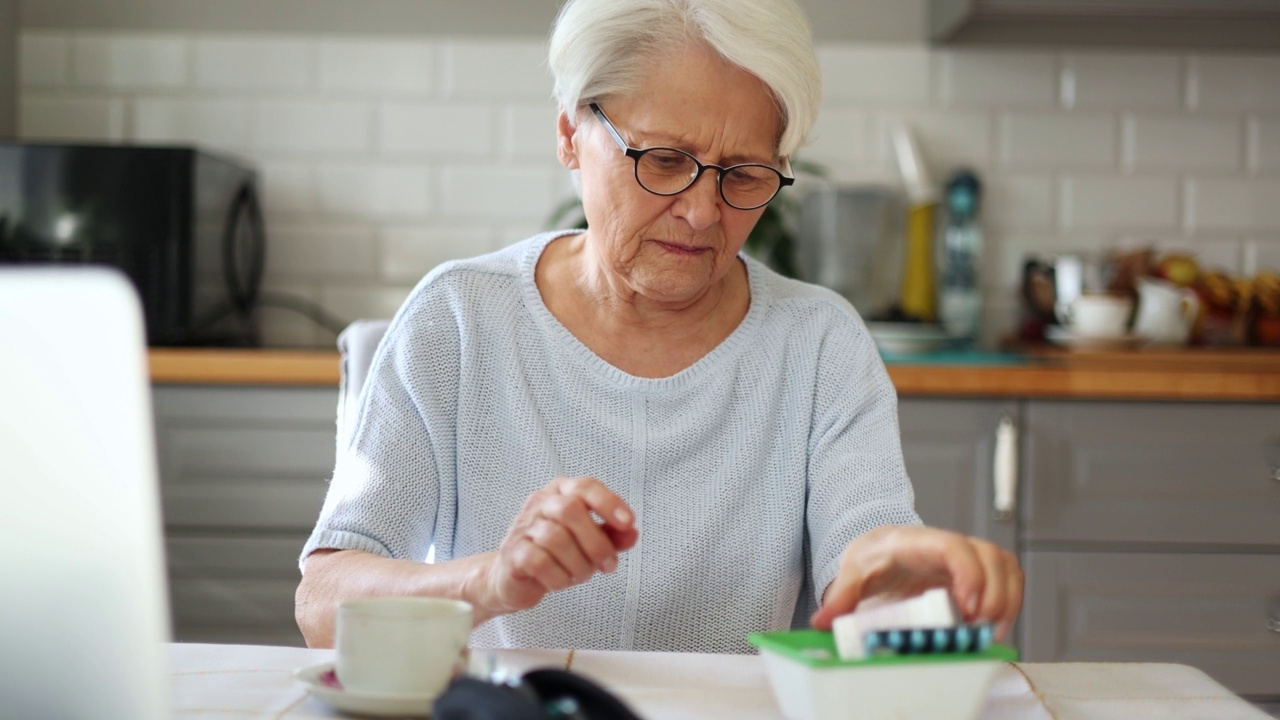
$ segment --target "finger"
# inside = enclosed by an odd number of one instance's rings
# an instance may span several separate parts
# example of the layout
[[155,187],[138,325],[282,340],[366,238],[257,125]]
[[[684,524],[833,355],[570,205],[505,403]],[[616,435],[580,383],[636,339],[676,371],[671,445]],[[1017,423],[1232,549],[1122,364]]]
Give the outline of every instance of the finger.
[[564,478],[555,484],[555,489],[561,494],[569,495],[581,498],[589,510],[593,511],[608,525],[618,530],[628,530],[634,526],[634,514],[623,500],[595,478],[583,477],[581,478]]
[[973,620],[981,610],[985,585],[985,572],[983,564],[969,538],[961,535],[948,533],[948,537],[940,548],[950,579],[952,597],[966,620]]
[[1025,582],[1023,573],[1016,557],[1010,554],[1008,559],[1010,564],[1009,571],[1006,577],[1006,585],[1008,598],[1005,616],[999,624],[999,639],[1003,640],[1009,633],[1021,609],[1024,597]]
[[637,544],[639,535],[638,530],[633,527],[626,530],[618,530],[609,526],[604,526],[603,530],[610,538],[616,552],[623,552],[631,549]]
[[555,495],[548,498],[539,509],[540,516],[560,525],[568,532],[592,568],[608,573],[617,568],[617,550],[611,536],[605,531],[609,526],[601,526],[593,519],[581,498],[569,495]]
[[846,572],[842,563],[841,570],[825,592],[821,606],[810,618],[810,623],[816,630],[831,630],[832,622],[838,617],[853,611],[862,598],[864,579],[861,573]]
[[526,538],[515,544],[511,551],[512,563],[518,579],[527,579],[538,583],[548,592],[554,592],[574,585],[569,572],[554,559],[546,549]]
[[982,567],[982,600],[975,618],[983,621],[998,622],[1004,620],[1007,609],[1007,577],[1009,570],[1004,551],[994,544],[974,539],[971,543]]
[[547,519],[541,518],[530,526],[526,532],[526,537],[549,554],[570,576],[575,584],[589,580],[596,567],[582,551],[572,533],[562,525]]

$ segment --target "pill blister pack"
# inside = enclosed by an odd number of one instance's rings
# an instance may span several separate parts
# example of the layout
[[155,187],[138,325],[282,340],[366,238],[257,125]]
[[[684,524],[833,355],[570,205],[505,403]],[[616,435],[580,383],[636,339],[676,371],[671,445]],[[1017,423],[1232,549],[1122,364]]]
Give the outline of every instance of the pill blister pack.
[[994,631],[990,624],[962,624],[944,627],[876,630],[866,633],[863,638],[863,644],[867,655],[904,654],[970,653],[985,651],[993,643]]

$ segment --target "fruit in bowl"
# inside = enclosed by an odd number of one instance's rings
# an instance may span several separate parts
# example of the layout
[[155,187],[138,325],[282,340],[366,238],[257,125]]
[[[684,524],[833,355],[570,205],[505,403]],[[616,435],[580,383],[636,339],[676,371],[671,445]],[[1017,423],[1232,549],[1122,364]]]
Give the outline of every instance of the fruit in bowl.
[[1181,287],[1189,287],[1195,285],[1200,276],[1201,268],[1195,256],[1187,253],[1170,253],[1161,257],[1154,270],[1154,274],[1158,277]]
[[1254,344],[1271,347],[1280,346],[1280,275],[1273,271],[1265,270],[1257,274],[1253,282],[1253,298],[1256,314],[1254,318],[1252,335]]

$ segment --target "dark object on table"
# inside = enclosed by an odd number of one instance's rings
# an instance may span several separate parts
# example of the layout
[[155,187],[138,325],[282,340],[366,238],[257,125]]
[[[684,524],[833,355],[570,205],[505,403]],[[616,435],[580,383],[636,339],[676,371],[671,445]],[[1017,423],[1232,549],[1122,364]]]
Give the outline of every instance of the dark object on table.
[[577,673],[555,669],[541,669],[528,672],[510,684],[497,684],[467,677],[456,679],[434,703],[432,713],[433,720],[641,720],[636,714],[614,695],[598,684]]

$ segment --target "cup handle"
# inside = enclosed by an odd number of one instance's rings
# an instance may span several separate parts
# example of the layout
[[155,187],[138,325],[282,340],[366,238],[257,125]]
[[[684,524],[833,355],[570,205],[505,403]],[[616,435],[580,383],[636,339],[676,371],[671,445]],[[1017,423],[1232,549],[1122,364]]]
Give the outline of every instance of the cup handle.
[[1201,303],[1199,296],[1195,291],[1185,287],[1182,292],[1181,307],[1181,311],[1185,320],[1194,320],[1199,314]]
[[1074,300],[1069,302],[1058,302],[1054,304],[1055,314],[1060,324],[1066,326],[1072,325],[1071,315],[1071,311],[1074,304]]

